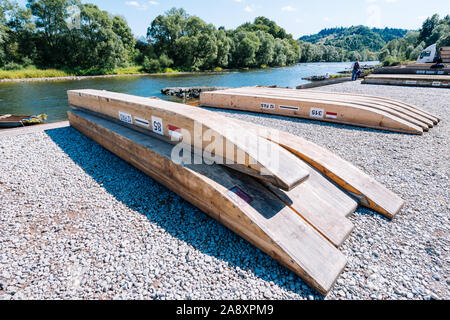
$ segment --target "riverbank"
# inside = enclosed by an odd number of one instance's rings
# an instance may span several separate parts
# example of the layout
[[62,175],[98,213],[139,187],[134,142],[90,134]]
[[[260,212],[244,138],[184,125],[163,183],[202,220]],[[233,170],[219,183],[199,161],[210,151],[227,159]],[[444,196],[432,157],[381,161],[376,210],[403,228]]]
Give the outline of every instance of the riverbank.
[[225,73],[236,72],[236,70],[228,70],[226,71],[215,71],[193,72],[176,72],[154,73],[141,73],[119,74],[104,75],[82,76],[59,76],[45,77],[31,78],[9,79],[0,79],[0,83],[17,82],[17,83],[26,82],[34,82],[57,81],[67,81],[74,80],[76,81],[81,80],[109,78],[125,77],[154,76],[184,75],[209,74],[218,74]]
[[[269,257],[170,191],[62,122],[62,128],[50,129],[43,126],[30,127],[31,132],[0,137],[0,231],[0,299],[322,299],[299,278]],[[367,209],[361,208],[350,218],[356,228],[341,248],[348,259],[348,264],[327,299],[450,299],[445,263],[449,242],[448,236],[449,222],[447,218],[449,179],[448,174],[450,127],[446,110],[450,98],[448,90],[429,88],[412,88],[363,85],[358,81],[324,87],[319,90],[370,94],[394,98],[413,104],[442,117],[442,122],[424,136],[414,136],[315,121],[233,111],[214,110],[220,114],[286,131],[322,145],[348,160],[403,198],[407,204],[395,220],[390,221]]]

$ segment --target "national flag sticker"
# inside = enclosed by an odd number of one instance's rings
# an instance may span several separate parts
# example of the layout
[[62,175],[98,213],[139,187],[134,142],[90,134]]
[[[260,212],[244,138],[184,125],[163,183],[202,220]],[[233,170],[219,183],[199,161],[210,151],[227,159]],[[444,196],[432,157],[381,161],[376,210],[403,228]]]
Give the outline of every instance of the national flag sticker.
[[183,138],[181,128],[177,127],[173,125],[168,125],[168,130],[169,134],[173,139],[178,140],[180,141]]
[[338,114],[333,112],[326,112],[326,118],[337,119]]
[[234,187],[228,190],[227,194],[234,202],[238,204],[239,207],[243,207],[253,202],[253,198],[247,194],[241,189],[237,186]]

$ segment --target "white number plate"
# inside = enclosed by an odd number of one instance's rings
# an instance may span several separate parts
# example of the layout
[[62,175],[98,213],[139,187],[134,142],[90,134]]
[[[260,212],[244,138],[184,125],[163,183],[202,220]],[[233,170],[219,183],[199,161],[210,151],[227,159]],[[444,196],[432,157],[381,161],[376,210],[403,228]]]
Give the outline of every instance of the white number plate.
[[271,110],[275,110],[275,106],[274,104],[266,103],[261,103],[261,108],[264,109]]
[[154,133],[156,133],[160,135],[164,135],[163,122],[161,118],[155,117],[152,116],[152,129]]
[[119,117],[120,121],[130,124],[133,124],[132,120],[132,116],[130,114],[119,111]]
[[324,116],[324,109],[315,108],[311,108],[310,113],[310,117],[315,118],[323,118]]

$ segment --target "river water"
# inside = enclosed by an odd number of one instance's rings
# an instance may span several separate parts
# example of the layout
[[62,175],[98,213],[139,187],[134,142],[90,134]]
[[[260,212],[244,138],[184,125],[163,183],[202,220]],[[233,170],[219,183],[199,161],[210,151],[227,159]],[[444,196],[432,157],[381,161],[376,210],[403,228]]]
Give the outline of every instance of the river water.
[[[261,85],[275,85],[283,87],[294,87],[307,82],[301,78],[314,75],[335,74],[351,67],[351,63],[305,63],[281,68],[273,68],[216,74],[141,76],[106,78],[91,79],[74,81],[27,82],[19,83],[0,83],[0,114],[14,114],[35,115],[45,113],[48,117],[48,122],[67,120],[67,112],[70,108],[68,105],[66,91],[76,89],[95,89],[106,90],[148,97],[155,96],[165,99],[174,99],[162,95],[160,90],[165,87],[217,86],[234,87]],[[365,62],[361,64],[377,64],[377,62]]]

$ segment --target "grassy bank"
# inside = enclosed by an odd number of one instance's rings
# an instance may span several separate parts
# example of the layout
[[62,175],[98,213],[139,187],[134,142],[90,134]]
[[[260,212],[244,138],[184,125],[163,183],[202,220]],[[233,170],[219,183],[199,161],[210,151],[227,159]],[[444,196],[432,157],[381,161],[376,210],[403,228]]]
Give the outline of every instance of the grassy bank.
[[0,79],[15,79],[38,78],[42,78],[63,77],[73,76],[75,75],[62,70],[52,69],[45,69],[27,68],[17,70],[0,70]]
[[35,67],[28,67],[16,70],[4,70],[0,69],[0,80],[11,80],[32,79],[45,78],[68,77],[98,76],[124,75],[141,74],[162,74],[166,75],[169,74],[188,73],[211,72],[219,72],[236,71],[234,70],[225,70],[219,67],[212,70],[206,70],[202,71],[187,69],[169,68],[165,68],[157,72],[147,73],[142,66],[130,66],[132,67],[117,68],[113,70],[100,70],[96,69],[80,70],[70,70],[48,69],[39,69]]

